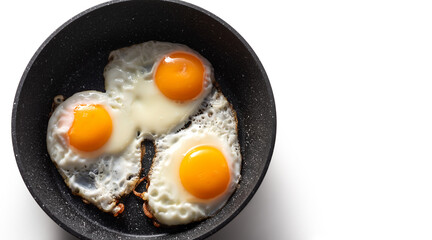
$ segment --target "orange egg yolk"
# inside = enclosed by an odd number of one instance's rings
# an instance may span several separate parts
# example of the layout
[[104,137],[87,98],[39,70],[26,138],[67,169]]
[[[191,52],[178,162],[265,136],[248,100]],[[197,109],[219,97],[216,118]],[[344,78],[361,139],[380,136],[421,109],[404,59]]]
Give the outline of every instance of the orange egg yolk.
[[67,133],[69,140],[70,145],[79,150],[87,152],[95,151],[101,147],[107,142],[111,135],[112,131],[112,121],[110,116],[106,109],[102,105],[86,104],[82,104],[75,107],[74,112],[74,119],[72,125]]
[[192,100],[200,94],[203,88],[204,76],[204,66],[199,58],[192,54],[184,52],[174,52],[164,57],[159,64],[155,72],[155,77],[154,75],[155,82],[161,92],[167,97],[173,100],[183,101]]
[[198,146],[187,152],[182,161],[180,167],[180,177],[182,184],[188,192],[197,197],[203,199],[208,199],[213,198],[223,193],[226,189],[230,180],[230,171],[226,160],[223,154],[216,148],[209,146]]

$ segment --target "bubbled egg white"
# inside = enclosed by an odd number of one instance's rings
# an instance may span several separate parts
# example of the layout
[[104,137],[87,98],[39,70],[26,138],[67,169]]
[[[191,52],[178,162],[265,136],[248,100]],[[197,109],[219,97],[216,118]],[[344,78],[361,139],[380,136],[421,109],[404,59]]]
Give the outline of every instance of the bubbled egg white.
[[[168,134],[160,138],[155,141],[156,152],[149,175],[149,185],[144,197],[147,201],[148,207],[154,218],[160,223],[166,225],[174,225],[185,224],[203,219],[214,215],[220,208],[224,206],[230,196],[236,188],[240,179],[241,157],[239,144],[237,134],[237,122],[235,114],[231,106],[223,95],[219,92],[215,92],[204,101],[201,109],[201,113],[191,118],[191,122],[190,126],[175,133]],[[192,148],[201,145],[206,145],[214,147],[223,153],[228,164],[230,175],[230,180],[226,189],[222,194],[210,199],[201,199],[196,197],[187,191],[182,185],[179,172],[180,165],[185,154]]]
[[[127,122],[127,114],[113,101],[104,93],[93,91],[87,91],[76,93],[58,106],[53,113],[48,123],[47,136],[47,148],[50,156],[66,183],[74,193],[106,212],[117,212],[121,210],[117,203],[118,199],[123,195],[128,194],[137,183],[141,167],[141,150],[140,148],[142,139],[135,138],[134,134],[134,130]],[[85,152],[75,149],[70,145],[67,133],[71,126],[74,120],[74,110],[76,106],[81,104],[93,104],[102,105],[109,114],[112,121],[113,128],[111,136],[105,144],[99,149],[92,152]]]

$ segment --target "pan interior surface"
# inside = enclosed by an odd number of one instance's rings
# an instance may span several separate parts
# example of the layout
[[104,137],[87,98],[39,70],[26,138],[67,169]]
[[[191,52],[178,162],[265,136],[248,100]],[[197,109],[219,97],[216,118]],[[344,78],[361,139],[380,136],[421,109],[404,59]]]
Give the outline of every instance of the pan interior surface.
[[[161,239],[178,237],[195,239],[207,237],[225,225],[243,209],[258,188],[268,168],[273,150],[276,132],[276,116],[274,100],[269,82],[264,69],[253,51],[238,33],[217,17],[206,11],[189,4],[180,2],[147,0],[149,1],[116,1],[103,4],[83,12],[66,23],[50,36],[35,54],[25,71],[18,88],[14,103],[12,119],[12,134],[14,149],[18,166],[28,189],[45,212],[61,226],[74,235],[83,239],[140,239],[154,237]],[[69,97],[78,91],[91,90],[104,91],[103,71],[108,61],[108,55],[113,50],[151,40],[171,42],[184,44],[198,52],[213,64],[216,79],[222,91],[236,110],[238,119],[239,138],[243,160],[240,185],[223,208],[215,216],[200,222],[176,227],[154,227],[152,221],[145,216],[142,210],[142,201],[131,194],[122,199],[126,210],[118,217],[99,211],[96,207],[83,203],[80,197],[73,195],[58,172],[47,153],[46,138],[46,131],[53,98],[59,94]],[[154,149],[151,142],[146,141],[146,154],[142,162],[144,169],[149,169]]]

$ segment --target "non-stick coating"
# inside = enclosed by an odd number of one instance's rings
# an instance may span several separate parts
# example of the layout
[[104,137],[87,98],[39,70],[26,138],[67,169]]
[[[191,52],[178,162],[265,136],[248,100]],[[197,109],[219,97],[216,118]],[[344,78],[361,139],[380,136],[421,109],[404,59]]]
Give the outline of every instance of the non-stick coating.
[[[74,235],[83,239],[139,239],[151,236],[159,239],[174,238],[202,238],[210,235],[226,224],[244,208],[259,186],[268,168],[273,150],[276,132],[276,116],[274,100],[269,82],[263,67],[252,50],[242,37],[224,22],[212,14],[195,6],[181,2],[146,0],[148,1],[116,1],[103,4],[83,12],[66,23],[50,36],[34,55],[23,75],[16,94],[12,118],[12,136],[16,160],[22,176],[29,190],[42,209],[61,226]],[[53,97],[59,94],[68,97],[79,91],[88,90],[104,91],[103,68],[107,64],[109,51],[150,40],[165,41],[185,44],[199,52],[213,64],[215,77],[222,90],[237,111],[240,143],[243,157],[242,174],[240,185],[227,204],[217,215],[201,222],[173,228],[157,228],[143,215],[141,200],[131,194],[123,200],[127,209],[120,217],[116,218],[109,214],[101,212],[91,205],[84,204],[79,197],[72,195],[49,158],[46,148],[46,130]],[[151,153],[143,159],[144,167],[149,168]],[[154,151],[148,141],[148,152]]]

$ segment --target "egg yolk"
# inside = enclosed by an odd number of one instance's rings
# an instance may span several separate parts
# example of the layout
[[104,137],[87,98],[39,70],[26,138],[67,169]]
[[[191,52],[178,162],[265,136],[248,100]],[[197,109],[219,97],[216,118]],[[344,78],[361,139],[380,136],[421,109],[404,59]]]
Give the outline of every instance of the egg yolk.
[[203,88],[204,76],[204,66],[200,59],[194,55],[184,52],[174,52],[164,57],[159,64],[155,72],[155,77],[154,75],[155,82],[161,92],[167,97],[173,100],[183,101],[192,100],[200,94]]
[[95,151],[101,147],[107,142],[111,135],[112,129],[112,121],[110,116],[106,109],[102,105],[88,104],[82,104],[75,107],[74,112],[74,119],[72,125],[67,133],[68,135],[70,145],[74,147],[79,150],[87,152]]
[[225,191],[230,181],[230,174],[227,162],[223,154],[216,148],[209,146],[198,146],[187,152],[182,161],[180,167],[180,177],[182,184],[188,192],[197,197],[203,199],[208,199],[216,197]]

